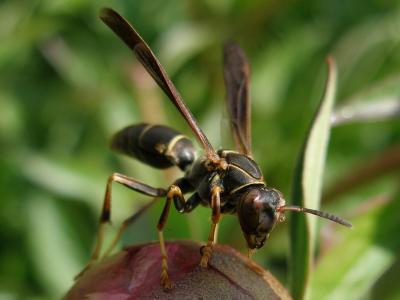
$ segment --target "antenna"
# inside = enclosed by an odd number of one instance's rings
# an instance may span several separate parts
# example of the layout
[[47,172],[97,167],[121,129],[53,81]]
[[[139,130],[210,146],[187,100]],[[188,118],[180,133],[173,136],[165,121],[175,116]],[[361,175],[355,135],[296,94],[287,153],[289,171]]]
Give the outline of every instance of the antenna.
[[284,205],[286,206],[282,206],[277,209],[280,212],[289,211],[298,212],[302,212],[312,214],[322,218],[324,218],[332,221],[352,229],[352,224],[344,219],[335,215],[325,212],[317,210],[302,207],[296,206],[288,206]]

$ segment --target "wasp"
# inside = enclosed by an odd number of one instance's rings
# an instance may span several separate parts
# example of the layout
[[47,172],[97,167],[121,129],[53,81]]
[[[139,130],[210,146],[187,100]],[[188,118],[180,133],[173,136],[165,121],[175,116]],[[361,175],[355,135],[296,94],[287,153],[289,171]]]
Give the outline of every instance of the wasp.
[[[211,226],[207,242],[202,248],[200,266],[207,267],[215,242],[217,225],[223,214],[237,215],[245,239],[249,250],[261,248],[277,222],[283,220],[285,211],[291,211],[309,213],[338,223],[350,227],[350,223],[339,217],[325,212],[301,207],[287,205],[281,192],[266,185],[261,170],[252,157],[249,89],[250,67],[243,50],[235,43],[228,43],[224,49],[224,75],[227,91],[227,104],[236,150],[215,150],[193,116],[162,66],[147,44],[129,23],[115,11],[109,8],[102,8],[100,15],[101,20],[130,48],[147,71],[176,107],[186,121],[205,153],[196,159],[196,150],[191,140],[174,129],[166,126],[142,123],[129,126],[116,133],[111,142],[112,149],[136,159],[148,165],[160,169],[176,166],[183,172],[183,176],[166,188],[157,188],[122,174],[114,173],[108,179],[100,221],[96,245],[88,266],[98,260],[103,238],[104,225],[110,222],[112,184],[115,182],[155,199],[129,218],[123,223],[114,241],[105,253],[109,253],[124,229],[160,197],[165,197],[166,201],[157,225],[161,255],[161,285],[168,290],[173,286],[168,276],[167,254],[164,242],[163,231],[172,203],[179,213],[189,213],[200,204],[211,208]],[[191,195],[185,198],[186,193]]]

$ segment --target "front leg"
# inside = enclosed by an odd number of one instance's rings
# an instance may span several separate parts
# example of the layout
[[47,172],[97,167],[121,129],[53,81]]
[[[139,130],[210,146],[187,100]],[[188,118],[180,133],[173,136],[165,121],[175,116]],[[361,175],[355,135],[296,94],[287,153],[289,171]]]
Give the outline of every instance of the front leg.
[[200,202],[200,198],[196,193],[186,201],[183,195],[183,192],[187,192],[188,188],[183,180],[177,180],[174,184],[169,187],[167,194],[167,199],[157,225],[157,231],[158,229],[160,247],[161,255],[161,284],[165,290],[169,290],[173,287],[173,283],[170,280],[168,274],[168,259],[164,241],[163,230],[167,221],[172,201],[173,201],[176,209],[181,213],[187,213],[193,210]]
[[204,268],[207,267],[210,258],[212,254],[213,244],[214,246],[217,225],[221,217],[220,201],[220,197],[221,189],[220,185],[215,185],[211,191],[211,199],[212,217],[211,215],[212,224],[210,230],[207,244],[201,249],[202,255],[200,263],[200,266]]

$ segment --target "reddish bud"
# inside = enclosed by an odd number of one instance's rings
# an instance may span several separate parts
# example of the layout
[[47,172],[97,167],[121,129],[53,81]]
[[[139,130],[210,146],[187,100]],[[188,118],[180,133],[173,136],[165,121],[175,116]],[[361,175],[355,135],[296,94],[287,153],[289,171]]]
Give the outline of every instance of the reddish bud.
[[81,299],[227,299],[292,299],[284,287],[267,271],[263,269],[254,262],[228,246],[216,245],[207,269],[199,267],[200,257],[200,245],[196,243],[179,241],[166,243],[168,258],[169,275],[174,284],[174,288],[166,292],[160,285],[161,263],[161,257],[158,243],[147,244],[127,247],[121,252],[100,262],[84,273],[67,294],[64,300]]

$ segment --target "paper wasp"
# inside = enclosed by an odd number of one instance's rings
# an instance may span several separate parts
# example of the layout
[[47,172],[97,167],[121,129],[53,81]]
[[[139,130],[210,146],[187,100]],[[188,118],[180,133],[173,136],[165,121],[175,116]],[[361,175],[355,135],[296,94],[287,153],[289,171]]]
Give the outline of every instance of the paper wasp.
[[[319,216],[349,227],[350,223],[336,216],[318,210],[286,205],[283,195],[277,190],[266,186],[261,170],[252,158],[249,90],[250,67],[243,51],[237,44],[231,43],[226,45],[224,51],[224,74],[227,90],[227,102],[231,126],[237,151],[225,150],[215,150],[191,113],[160,63],[146,43],[124,18],[112,9],[104,8],[100,16],[103,22],[117,34],[133,52],[144,67],[184,117],[205,153],[200,158],[195,158],[195,148],[191,140],[170,127],[161,125],[139,124],[128,126],[114,135],[111,148],[159,169],[178,166],[185,174],[166,188],[156,188],[124,175],[115,173],[109,177],[106,190],[96,246],[89,265],[98,259],[103,238],[103,226],[110,221],[111,188],[114,181],[138,192],[153,197],[165,197],[166,201],[157,225],[162,259],[161,284],[166,289],[172,288],[172,284],[168,277],[167,254],[164,243],[163,231],[172,202],[179,213],[189,213],[200,204],[211,208],[211,227],[206,245],[202,249],[201,266],[206,267],[211,256],[215,237],[216,227],[222,214],[230,214],[237,215],[249,249],[257,249],[262,247],[277,222],[282,219],[285,211],[305,212]],[[124,222],[117,236],[119,237],[123,229],[154,202],[154,200]],[[105,255],[109,253],[115,243],[113,243]],[[192,193],[186,200],[184,194]]]

